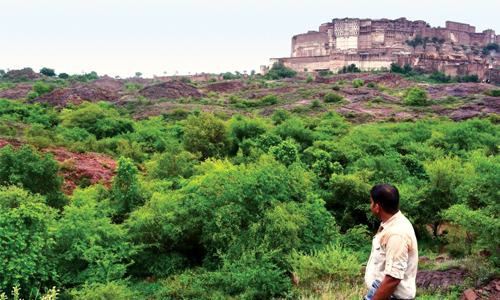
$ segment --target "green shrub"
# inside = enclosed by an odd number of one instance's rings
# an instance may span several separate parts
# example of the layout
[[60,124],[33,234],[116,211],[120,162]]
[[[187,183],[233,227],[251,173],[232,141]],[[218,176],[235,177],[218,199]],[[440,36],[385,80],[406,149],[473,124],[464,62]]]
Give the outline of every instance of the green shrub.
[[498,124],[496,125],[500,124],[500,115],[493,113],[491,114],[490,114],[489,118],[488,118],[491,123],[494,124]]
[[451,76],[446,76],[445,73],[437,71],[435,72],[429,76],[430,79],[439,82],[443,83],[447,83],[451,81]]
[[130,287],[123,283],[119,281],[111,281],[104,283],[92,283],[94,284],[85,283],[85,285],[72,290],[70,293],[75,300],[86,300],[90,299],[95,300],[107,300],[112,299],[121,300],[138,299],[139,295],[137,291],[132,291]]
[[138,91],[144,88],[144,86],[143,84],[135,83],[125,83],[126,92],[129,93],[137,92]]
[[59,163],[55,161],[51,153],[46,153],[43,157],[38,153],[29,145],[24,146],[16,150],[9,144],[0,151],[0,185],[16,185],[20,184],[25,189],[33,193],[38,193],[47,197],[47,204],[52,207],[58,208],[62,208],[66,200],[61,190],[63,178],[58,174],[60,168]]
[[377,85],[373,82],[369,82],[367,85],[367,87],[372,88],[377,88]]
[[429,105],[429,102],[427,96],[427,92],[424,90],[417,87],[413,87],[415,88],[410,89],[407,96],[403,99],[403,104],[411,106],[425,106]]
[[130,257],[137,253],[137,248],[133,243],[129,243],[123,227],[113,223],[109,217],[109,200],[105,200],[107,190],[100,185],[82,190],[77,189],[73,196],[73,205],[65,207],[64,211],[57,222],[53,254],[56,261],[59,281],[66,286],[72,286],[96,283],[105,283],[110,281],[122,279],[132,261]]
[[54,69],[52,69],[44,67],[40,70],[40,74],[51,77],[54,77],[56,75]]
[[483,54],[487,54],[491,51],[497,51],[495,52],[500,53],[500,45],[497,43],[490,43],[485,47],[483,49]]
[[37,92],[30,92],[31,93],[28,93],[26,98],[28,99],[26,100],[32,100],[40,96],[39,95]]
[[272,261],[277,252],[264,253],[252,249],[244,254],[237,260],[230,259],[226,256],[221,257],[223,261],[222,266],[219,270],[204,273],[207,286],[214,287],[224,290],[227,296],[236,296],[240,299],[268,299],[282,295],[291,288],[291,283],[285,271],[280,268]]
[[341,89],[339,85],[334,85],[332,88],[332,90],[339,91]]
[[263,103],[265,105],[273,105],[278,103],[278,99],[276,95],[272,94],[269,94],[261,98],[261,103]]
[[240,99],[236,96],[232,94],[228,94],[227,96],[230,103],[235,104],[233,103],[237,103],[242,99]]
[[294,106],[293,109],[293,113],[298,114],[302,113],[307,110],[306,109],[306,108],[302,106]]
[[291,116],[289,112],[285,110],[281,109],[277,109],[271,118],[275,124],[276,125],[278,125],[289,119]]
[[171,118],[175,120],[181,120],[187,118],[187,117],[189,114],[189,113],[186,109],[179,107],[172,109],[171,113],[169,114],[167,114],[167,118]]
[[355,79],[353,82],[353,88],[358,88],[363,86],[364,84],[364,80],[360,79]]
[[321,105],[318,99],[313,99],[311,103],[311,106],[309,106],[313,109],[321,107]]
[[104,108],[97,104],[93,103],[89,103],[87,104],[83,104],[76,107],[76,110],[64,110],[61,114],[61,126],[70,128],[77,127],[83,128],[89,131],[91,128],[95,128],[97,122],[104,119],[111,118],[118,118],[119,114],[114,109],[110,109]]
[[457,77],[458,82],[479,82],[479,78],[478,75],[465,75],[461,77]]
[[343,66],[343,68],[339,69],[338,73],[340,74],[345,73],[358,73],[362,71],[354,64],[352,64],[348,66]]
[[69,74],[65,73],[60,73],[58,76],[58,78],[63,79],[67,79],[71,76]]
[[320,250],[311,250],[311,252],[307,252],[293,251],[290,258],[290,263],[292,267],[292,271],[298,278],[301,284],[309,284],[319,280],[325,280],[338,281],[346,280],[353,281],[360,273],[362,264],[359,260],[358,255],[354,252],[343,248],[335,244],[331,244]]
[[15,287],[20,287],[22,296],[27,297],[36,291],[40,285],[56,279],[57,275],[53,260],[50,259],[54,245],[53,234],[53,229],[55,225],[55,212],[49,207],[44,204],[44,197],[37,194],[33,194],[14,186],[0,188],[0,250],[0,261],[0,290],[5,290]]
[[491,238],[494,237],[498,237],[500,233],[500,221],[496,218],[488,213],[484,210],[472,210],[464,205],[456,205],[449,208],[444,214],[447,219],[452,221],[452,225],[459,225],[464,230],[468,236],[474,236],[474,238],[472,246],[478,250],[487,249],[491,255],[490,259],[496,266],[500,266],[500,253],[496,250],[500,248],[500,243],[497,238]]
[[343,101],[344,98],[340,95],[335,93],[327,93],[324,97],[324,101],[327,103],[337,103]]
[[36,83],[35,83],[33,87],[34,91],[35,92],[39,95],[41,95],[52,92],[54,88],[54,87],[50,85],[48,85],[40,81]]
[[190,178],[194,171],[194,166],[198,164],[198,159],[197,161],[196,156],[187,151],[183,151],[179,153],[173,153],[167,152],[162,154],[158,154],[152,157],[151,160],[146,163],[146,167],[148,171],[148,177],[152,179],[168,179],[172,180],[178,178]]
[[138,171],[130,159],[128,159],[121,157],[117,164],[116,176],[114,177],[113,184],[110,190],[110,196],[116,207],[117,214],[124,215],[130,213],[134,208],[143,204],[144,200],[140,193],[141,186],[138,177]]
[[183,141],[186,150],[195,153],[201,153],[202,158],[205,159],[209,157],[219,157],[225,154],[230,144],[227,126],[223,121],[217,118],[212,114],[207,114],[203,113],[198,117],[192,117],[188,119],[184,129],[184,136]]
[[500,97],[500,89],[490,89],[492,90],[485,91],[484,94],[492,97]]
[[87,128],[88,132],[94,135],[99,139],[113,137],[121,134],[132,133],[134,132],[134,122],[130,120],[124,118],[116,117],[107,118],[101,119]]
[[273,79],[288,78],[295,77],[297,72],[287,67],[282,63],[280,62],[275,62],[269,71],[264,77],[267,79]]
[[314,79],[312,75],[308,75],[306,79],[306,83],[312,83]]
[[370,244],[370,231],[368,230],[368,226],[364,225],[356,225],[355,227],[348,229],[346,233],[340,237],[340,243],[344,249],[349,249],[357,252],[364,248]]
[[276,159],[277,160],[288,166],[289,165],[298,161],[298,153],[297,148],[292,142],[287,140],[288,141],[284,141],[278,145],[270,147],[269,152],[269,154],[273,155]]

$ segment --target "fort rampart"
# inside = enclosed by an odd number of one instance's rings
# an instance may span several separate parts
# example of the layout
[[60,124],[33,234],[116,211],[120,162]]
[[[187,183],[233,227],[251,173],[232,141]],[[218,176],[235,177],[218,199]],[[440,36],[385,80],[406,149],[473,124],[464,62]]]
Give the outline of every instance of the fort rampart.
[[492,43],[500,43],[500,36],[490,29],[477,33],[475,27],[464,23],[447,21],[445,27],[432,27],[424,21],[410,21],[404,18],[394,20],[384,19],[373,20],[369,19],[345,18],[343,19],[334,19],[330,22],[320,25],[319,30],[293,36],[291,53],[291,57],[271,59],[271,63],[281,61],[287,66],[297,71],[307,70],[312,71],[326,70],[336,72],[344,66],[354,64],[362,70],[367,71],[391,67],[391,63],[409,64],[428,72],[441,71],[453,76],[469,74],[485,75],[489,68],[496,67],[496,60],[481,56],[483,47]]

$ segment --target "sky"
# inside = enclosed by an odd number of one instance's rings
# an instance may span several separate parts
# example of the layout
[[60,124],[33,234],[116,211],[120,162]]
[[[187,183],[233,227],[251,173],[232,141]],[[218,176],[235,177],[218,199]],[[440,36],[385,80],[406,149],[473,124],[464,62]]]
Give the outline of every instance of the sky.
[[500,34],[500,0],[432,0],[407,1],[399,0],[358,0],[354,1],[320,0],[279,0],[275,1],[269,0],[140,0],[0,0],[0,69],[19,69],[29,67],[38,72],[42,67],[54,68],[56,73],[80,74],[94,71],[101,75],[131,77],[140,72],[146,77],[178,74],[183,75],[202,73],[242,72],[260,71],[260,65],[269,65],[269,58],[290,57],[292,36],[312,30],[317,30],[320,25],[336,18],[383,18],[394,19],[405,17],[410,20],[425,20],[434,27],[444,27],[447,20],[466,23],[475,26],[478,33],[490,28]]

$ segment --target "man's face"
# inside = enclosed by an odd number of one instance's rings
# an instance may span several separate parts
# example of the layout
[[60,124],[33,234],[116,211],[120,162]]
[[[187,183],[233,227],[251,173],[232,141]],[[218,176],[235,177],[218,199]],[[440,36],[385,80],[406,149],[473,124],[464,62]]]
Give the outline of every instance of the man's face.
[[374,203],[373,199],[371,197],[371,202],[370,209],[374,216],[379,217],[379,214],[380,208],[378,204]]

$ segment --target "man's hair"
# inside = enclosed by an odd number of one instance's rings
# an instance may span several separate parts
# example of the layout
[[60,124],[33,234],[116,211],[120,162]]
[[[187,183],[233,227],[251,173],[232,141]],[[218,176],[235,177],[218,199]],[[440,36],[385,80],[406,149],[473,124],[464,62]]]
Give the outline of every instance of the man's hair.
[[392,185],[388,184],[378,184],[373,187],[370,192],[371,197],[375,203],[382,207],[384,211],[390,214],[394,214],[398,212],[399,208],[399,193],[396,187]]

